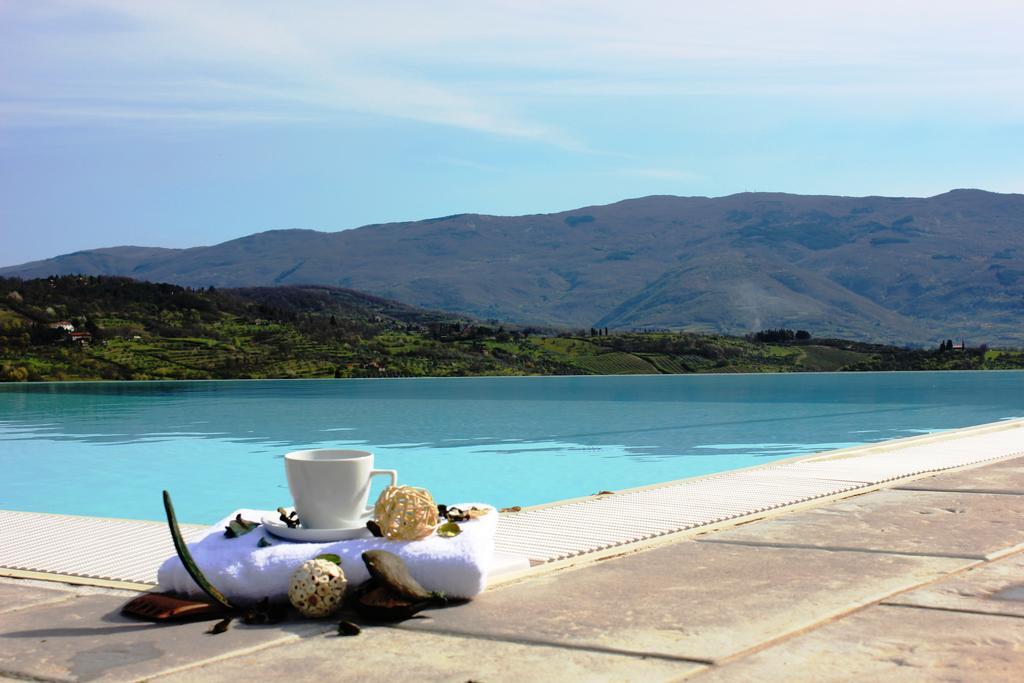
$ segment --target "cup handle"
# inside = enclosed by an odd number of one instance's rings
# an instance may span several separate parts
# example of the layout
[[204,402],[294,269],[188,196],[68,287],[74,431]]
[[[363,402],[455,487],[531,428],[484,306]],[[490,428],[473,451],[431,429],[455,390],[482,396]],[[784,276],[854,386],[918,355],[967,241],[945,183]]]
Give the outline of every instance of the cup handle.
[[[376,475],[388,475],[390,478],[390,486],[397,486],[397,470],[371,470],[369,477],[372,477]],[[364,511],[364,516],[372,514],[374,510],[374,506],[369,504]]]

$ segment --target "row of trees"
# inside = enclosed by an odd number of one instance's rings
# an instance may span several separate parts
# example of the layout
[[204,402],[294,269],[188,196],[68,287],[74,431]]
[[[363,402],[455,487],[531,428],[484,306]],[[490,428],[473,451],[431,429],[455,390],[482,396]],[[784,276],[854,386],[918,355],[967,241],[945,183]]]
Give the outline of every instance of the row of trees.
[[754,341],[766,343],[773,343],[795,341],[806,341],[811,339],[811,334],[805,330],[794,330],[786,328],[780,328],[776,329],[767,329],[754,333],[753,338]]

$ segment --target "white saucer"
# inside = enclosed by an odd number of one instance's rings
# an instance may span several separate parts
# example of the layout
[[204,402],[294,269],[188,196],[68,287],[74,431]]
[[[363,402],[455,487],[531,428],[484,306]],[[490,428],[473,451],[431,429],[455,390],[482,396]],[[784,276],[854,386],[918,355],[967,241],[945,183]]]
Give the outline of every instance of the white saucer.
[[360,525],[345,528],[327,529],[316,528],[310,529],[299,526],[292,528],[273,515],[265,515],[261,521],[268,532],[273,535],[283,539],[302,542],[328,542],[368,537],[372,537],[372,534],[364,523],[373,517],[369,514],[363,518]]

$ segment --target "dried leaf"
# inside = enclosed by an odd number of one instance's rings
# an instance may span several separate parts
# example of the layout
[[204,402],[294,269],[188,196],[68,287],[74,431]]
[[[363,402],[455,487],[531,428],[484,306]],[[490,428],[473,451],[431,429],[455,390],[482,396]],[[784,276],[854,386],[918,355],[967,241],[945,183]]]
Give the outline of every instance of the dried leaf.
[[286,511],[284,507],[278,507],[277,510],[280,516],[279,519],[290,528],[296,528],[300,522],[296,511],[292,510],[290,513]]
[[336,554],[330,553],[326,553],[317,556],[313,559],[319,559],[326,560],[340,566],[341,564],[341,558]]
[[360,616],[369,621],[391,623],[402,621],[410,618],[420,611],[436,605],[432,599],[422,600],[417,600],[402,596],[385,586],[376,585],[373,580],[363,585],[355,597],[353,607]]
[[225,527],[226,530],[224,535],[228,538],[236,538],[246,534],[252,531],[260,525],[259,523],[243,519],[239,513],[235,519],[230,521],[229,525]]
[[490,512],[490,508],[479,508],[474,506],[467,509],[456,507],[447,508],[447,519],[453,522],[462,522],[482,517]]
[[355,636],[361,634],[361,628],[357,625],[351,622],[342,620],[338,625],[337,632],[339,636]]
[[437,504],[438,514],[439,519],[448,519],[448,507],[443,504]]
[[602,490],[592,495],[597,496],[610,495],[614,494],[614,491],[604,490]]
[[263,548],[264,547],[270,547],[274,545],[275,544],[270,543],[265,537],[261,537],[257,545],[257,547]]
[[213,626],[205,632],[212,635],[220,634],[227,631],[234,617],[228,617],[213,625]]
[[366,524],[367,527],[370,531],[373,536],[378,538],[383,537],[383,533],[381,528],[379,524],[374,520],[368,520]]
[[382,550],[371,550],[363,553],[362,558],[372,578],[358,588],[354,596],[353,608],[366,620],[378,622],[395,622],[410,618],[423,609],[445,605],[448,601],[443,595],[426,591],[410,574],[405,563],[398,555]]
[[512,513],[519,512],[522,510],[521,506],[514,506],[510,507],[501,508],[498,512],[505,513]]
[[450,521],[437,527],[437,535],[444,537],[454,537],[460,534],[462,531],[461,527],[454,521]]
[[271,603],[269,599],[266,597],[258,603],[245,610],[243,617],[243,622],[248,625],[255,625],[274,624],[283,621],[287,615],[287,603]]

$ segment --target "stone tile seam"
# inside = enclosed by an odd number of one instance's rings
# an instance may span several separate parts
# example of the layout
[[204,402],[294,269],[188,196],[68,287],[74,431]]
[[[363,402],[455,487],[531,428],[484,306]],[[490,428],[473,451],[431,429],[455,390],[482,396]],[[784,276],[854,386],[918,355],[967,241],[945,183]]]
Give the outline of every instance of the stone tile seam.
[[[133,683],[141,683],[214,664],[234,658],[258,653],[262,651],[284,646],[301,638],[298,634],[289,634],[281,638],[261,644],[234,650],[196,662],[191,662],[133,679],[125,679]],[[333,623],[330,627],[319,634],[328,632],[335,627]]]
[[1007,489],[957,489],[937,488],[905,486],[895,486],[892,490],[919,492],[928,492],[958,494],[978,494],[1024,496],[1024,491],[1020,491]]
[[90,577],[81,577],[68,574],[62,574],[51,571],[23,570],[0,566],[0,579],[9,580],[30,580],[51,582],[56,582],[58,586],[67,586],[69,590],[74,590],[73,586],[97,587],[114,590],[130,591],[134,593],[149,591],[154,587],[155,583],[145,583],[133,581],[102,579]]
[[[116,579],[126,580],[133,577],[127,576],[118,577],[108,576],[106,572],[99,572],[93,571],[93,566],[87,566],[79,570],[52,570],[48,573],[54,573],[88,579],[95,579],[118,580]],[[21,564],[0,564],[0,568],[27,571],[39,571],[38,567]]]
[[12,564],[0,564],[0,569],[7,569],[19,571],[29,571],[64,576],[86,579],[113,580],[124,580],[102,574],[81,572],[46,570],[41,570],[37,568],[28,566],[20,566]]
[[[936,586],[962,577],[971,572],[976,571],[993,564],[993,560],[982,560],[971,562],[937,576],[930,580],[924,581],[919,584],[897,591],[881,599],[878,604],[892,600],[920,589]],[[1004,559],[1009,556],[1024,549],[1024,544],[1008,548],[1006,553],[999,559]]]
[[717,544],[786,549],[814,550],[828,552],[853,552],[871,554],[891,555],[905,557],[914,557],[940,559],[955,559],[979,562],[990,561],[989,555],[930,552],[900,551],[852,546],[822,546],[807,544],[717,539],[710,538],[706,539],[696,538],[693,540],[698,543],[712,543]]
[[51,677],[33,676],[27,675],[23,673],[0,668],[0,676],[4,676],[14,680],[35,683],[76,683],[73,679],[67,678]]
[[680,679],[681,680],[696,677],[748,656],[771,648],[814,631],[830,624],[838,622],[857,613],[876,607],[899,606],[886,602],[896,597],[925,587],[942,583],[977,568],[985,566],[991,563],[984,561],[976,561],[940,575],[928,581],[895,591],[884,597],[861,605],[830,617],[822,619],[812,624],[758,644],[747,649],[724,658],[714,661],[711,668],[693,673]]
[[[719,660],[715,660],[712,664],[716,668],[773,647],[833,623],[838,622],[860,612],[876,607],[913,607],[888,602],[898,597],[920,589],[950,581],[968,572],[992,564],[987,560],[978,560],[942,574],[931,579],[893,592],[883,597],[829,617],[821,619],[810,625],[785,634]],[[1024,550],[1024,543],[1007,550]],[[1005,616],[1003,615],[993,615],[985,613],[985,616]],[[727,543],[724,541],[709,541],[708,542]],[[698,677],[704,671],[693,674]],[[944,558],[948,559],[961,559],[959,558]]]
[[947,580],[952,577],[975,567],[985,564],[984,562],[976,562],[945,573],[931,579],[923,581],[907,587],[901,588],[879,597],[866,599],[863,603],[822,617],[808,624],[765,640],[746,649],[712,661],[712,665],[716,668],[739,660],[746,657],[771,648],[819,629],[840,621],[863,611],[878,607],[885,601],[906,593]]
[[1019,544],[992,551],[986,554],[985,559],[987,561],[994,561],[1004,559],[1009,556],[1024,552],[1024,543]]
[[78,596],[74,593],[69,591],[66,595],[43,600],[24,605],[8,608],[0,609],[0,616],[6,616],[23,610],[51,606],[75,600]]
[[635,658],[657,659],[663,661],[704,665],[709,666],[714,664],[715,660],[639,650],[632,650],[577,643],[554,642],[537,638],[519,637],[512,634],[484,634],[452,629],[431,629],[426,627],[414,628],[397,625],[384,627],[410,633],[421,633],[465,638],[465,639],[486,641],[578,651]]
[[1001,617],[1024,620],[1024,615],[1020,614],[1013,614],[995,611],[988,611],[963,608],[947,607],[891,602],[884,600],[877,604],[884,607],[892,607],[904,609],[913,609],[945,612],[992,617]]

